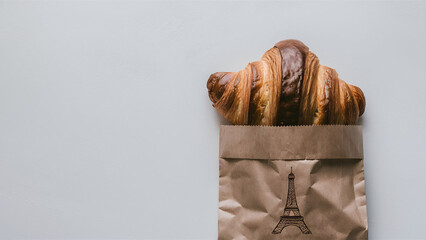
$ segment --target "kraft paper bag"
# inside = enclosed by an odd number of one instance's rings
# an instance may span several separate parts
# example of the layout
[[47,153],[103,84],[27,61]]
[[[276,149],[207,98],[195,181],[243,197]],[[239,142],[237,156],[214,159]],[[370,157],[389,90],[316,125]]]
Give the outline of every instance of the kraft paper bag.
[[219,206],[218,238],[223,240],[238,239],[260,240],[275,239],[367,239],[368,230],[363,162],[362,127],[358,126],[328,125],[330,126],[319,126],[269,127],[263,126],[221,126],[220,133]]

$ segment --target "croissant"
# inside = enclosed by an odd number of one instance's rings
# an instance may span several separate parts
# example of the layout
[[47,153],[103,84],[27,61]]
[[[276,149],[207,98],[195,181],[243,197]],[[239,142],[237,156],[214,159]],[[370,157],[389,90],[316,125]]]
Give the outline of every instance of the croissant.
[[333,69],[320,64],[316,55],[309,51],[308,47],[298,40],[285,40],[279,42],[262,56],[261,60],[250,63],[242,70],[238,72],[218,72],[211,74],[207,82],[207,86],[210,99],[219,113],[233,124],[242,125],[286,125],[355,124],[365,109],[365,97],[360,88],[349,84],[339,78],[337,72]]

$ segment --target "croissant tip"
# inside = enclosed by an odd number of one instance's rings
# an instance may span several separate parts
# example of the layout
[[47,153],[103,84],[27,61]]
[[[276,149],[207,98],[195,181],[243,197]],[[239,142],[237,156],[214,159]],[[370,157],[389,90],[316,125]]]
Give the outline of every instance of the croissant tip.
[[214,103],[213,104],[215,103],[217,99],[214,98],[213,93],[213,89],[218,79],[216,75],[216,73],[214,73],[210,75],[208,80],[207,83],[207,87],[210,100]]
[[215,104],[222,96],[225,90],[227,83],[231,81],[233,74],[229,74],[229,72],[217,72],[212,74],[211,74],[207,82],[207,86],[210,100]]
[[356,98],[357,103],[359,111],[359,116],[362,116],[363,112],[364,114],[366,104],[366,100],[363,92],[359,87],[352,85],[350,85],[351,88],[355,98]]

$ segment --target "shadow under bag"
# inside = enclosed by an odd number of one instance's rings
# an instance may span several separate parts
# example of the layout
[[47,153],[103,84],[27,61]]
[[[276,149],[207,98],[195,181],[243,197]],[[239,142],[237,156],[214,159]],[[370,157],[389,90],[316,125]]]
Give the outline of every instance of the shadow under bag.
[[259,240],[272,239],[368,239],[368,231],[363,160],[362,130],[361,126],[327,125],[319,126],[270,127],[262,126],[221,126],[220,130],[219,209],[218,238],[222,240],[241,239]]

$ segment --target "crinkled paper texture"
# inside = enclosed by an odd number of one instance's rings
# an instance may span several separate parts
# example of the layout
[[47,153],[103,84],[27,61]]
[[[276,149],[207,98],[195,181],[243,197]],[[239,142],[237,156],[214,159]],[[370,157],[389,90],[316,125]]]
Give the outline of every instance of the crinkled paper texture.
[[[236,126],[222,126],[220,134],[219,216],[219,239],[328,239],[367,239],[367,215],[363,165],[362,132],[361,126],[308,126],[286,127]],[[299,211],[311,234],[305,234],[296,226],[285,227],[278,235],[272,233],[283,215],[287,200],[289,177],[291,170],[294,175],[294,190]]]

